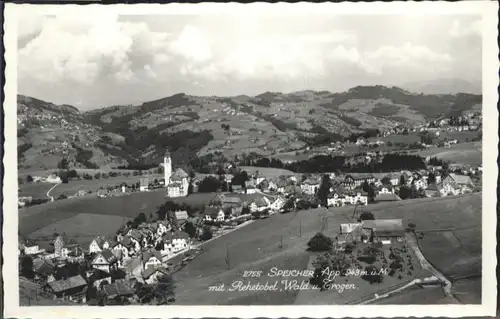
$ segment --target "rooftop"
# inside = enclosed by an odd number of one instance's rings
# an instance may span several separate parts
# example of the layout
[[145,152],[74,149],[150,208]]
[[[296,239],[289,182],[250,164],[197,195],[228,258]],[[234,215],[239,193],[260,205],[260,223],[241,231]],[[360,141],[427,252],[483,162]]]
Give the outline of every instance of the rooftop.
[[53,281],[48,283],[49,287],[56,293],[61,292],[75,288],[80,287],[86,286],[87,284],[86,280],[80,275],[79,275],[63,280]]

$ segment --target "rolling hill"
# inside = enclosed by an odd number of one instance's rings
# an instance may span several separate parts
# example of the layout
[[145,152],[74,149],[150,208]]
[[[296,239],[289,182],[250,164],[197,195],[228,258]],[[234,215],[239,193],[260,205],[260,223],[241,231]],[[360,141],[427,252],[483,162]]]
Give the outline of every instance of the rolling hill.
[[303,91],[290,93],[266,92],[253,97],[244,95],[229,97],[203,97],[187,95],[182,93],[137,105],[111,106],[87,112],[80,112],[72,106],[55,104],[24,96],[18,95],[18,148],[20,169],[30,170],[53,169],[62,158],[67,158],[71,166],[84,168],[150,165],[159,165],[167,147],[173,155],[174,165],[187,165],[196,157],[212,154],[223,154],[227,159],[244,154],[256,153],[269,156],[297,150],[309,145],[342,139],[350,134],[376,128],[381,130],[405,123],[419,123],[445,115],[457,115],[464,111],[481,106],[482,96],[464,93],[443,95],[416,94],[396,87],[372,86],[359,86],[342,93]]

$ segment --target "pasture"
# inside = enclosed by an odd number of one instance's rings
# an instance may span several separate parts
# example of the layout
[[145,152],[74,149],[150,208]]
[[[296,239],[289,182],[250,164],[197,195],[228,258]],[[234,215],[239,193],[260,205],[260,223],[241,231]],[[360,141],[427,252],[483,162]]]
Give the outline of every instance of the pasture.
[[[194,207],[208,204],[210,200],[215,196],[211,193],[196,193],[185,197],[173,198],[166,197],[165,191],[161,189],[159,190],[144,192],[138,192],[125,195],[100,198],[92,195],[88,196],[71,198],[23,208],[19,209],[19,230],[22,236],[26,236],[38,230],[57,222],[76,216],[80,214],[111,215],[131,218],[135,218],[138,214],[143,213],[148,217],[156,212],[160,206],[170,199],[179,204],[185,203]],[[88,226],[89,229],[82,229],[82,233],[89,232],[93,232],[92,228],[92,224],[83,224]]]
[[139,182],[141,178],[148,178],[149,182],[153,182],[156,178],[159,180],[163,178],[163,174],[152,174],[154,175],[132,176],[127,177],[123,176],[111,177],[106,179],[102,179],[86,180],[82,179],[78,180],[71,180],[66,184],[61,184],[59,185],[51,191],[50,195],[56,198],[63,194],[67,196],[71,196],[76,194],[80,190],[84,190],[88,191],[97,192],[101,187],[105,188],[119,186],[123,183],[125,183],[130,186]]
[[115,235],[117,230],[133,218],[113,215],[107,215],[88,213],[81,213],[69,218],[63,219],[39,229],[28,236],[28,238],[37,242],[54,240],[54,233],[65,233],[69,235],[71,239],[84,246],[90,244],[93,238],[100,236],[111,236]]
[[31,183],[24,183],[18,186],[19,191],[18,194],[20,197],[23,196],[30,196],[33,198],[47,198],[46,193],[56,184],[49,183],[33,182]]
[[459,163],[467,165],[482,165],[482,142],[468,142],[454,145],[449,148],[434,148],[425,150],[418,152],[418,155],[425,157],[436,157],[440,159],[445,161],[449,161],[453,163]]
[[298,175],[298,174],[286,169],[270,168],[262,167],[244,166],[240,166],[241,170],[245,171],[250,175],[254,174],[259,171],[259,175],[270,178],[277,177],[282,175],[285,176]]
[[[254,284],[286,279],[267,276],[271,268],[304,270],[308,268],[311,253],[306,252],[306,243],[317,231],[322,231],[327,235],[333,237],[338,235],[340,223],[350,222],[354,207],[326,209],[322,208],[276,215],[269,219],[257,220],[253,223],[227,235],[216,239],[204,245],[204,252],[174,276],[178,284],[176,295],[178,305],[207,305],[211,304],[226,305],[242,305],[250,301],[256,304],[276,305],[296,303],[296,299],[302,304],[309,304],[315,302],[311,298],[297,299],[299,292],[291,290],[259,292],[253,291],[227,291],[233,282],[240,280]],[[410,222],[416,223],[417,229],[450,228],[481,225],[480,213],[474,211],[471,207],[480,207],[481,194],[474,194],[460,197],[432,199],[422,199],[372,205],[366,206],[365,211],[372,211],[377,219],[390,218],[402,218],[405,226]],[[345,297],[324,292],[325,303],[345,303]],[[254,278],[242,278],[245,270],[262,270],[262,276]],[[225,284],[226,291],[209,291],[209,286]],[[447,249],[447,241],[442,241],[439,247],[440,251]],[[424,255],[429,251],[423,249]],[[325,216],[328,222],[324,222]]]

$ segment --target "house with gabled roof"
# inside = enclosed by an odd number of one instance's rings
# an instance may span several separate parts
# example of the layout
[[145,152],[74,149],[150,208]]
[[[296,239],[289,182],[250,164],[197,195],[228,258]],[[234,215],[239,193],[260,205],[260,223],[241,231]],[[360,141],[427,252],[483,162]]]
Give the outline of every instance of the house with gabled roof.
[[108,250],[104,250],[100,252],[99,252],[93,260],[92,262],[92,266],[94,269],[98,269],[103,271],[110,272],[112,268],[117,267],[118,265],[118,258],[114,255],[112,251]]
[[97,236],[99,237],[94,238],[90,244],[89,247],[89,252],[92,253],[97,253],[102,251],[103,250],[108,249],[110,248],[110,244],[109,240],[102,236]]
[[246,194],[253,194],[257,193],[257,185],[255,181],[254,180],[250,180],[246,182],[245,185]]
[[204,212],[205,216],[206,217],[204,217],[206,221],[219,222],[223,222],[225,219],[225,214],[223,209],[219,207],[207,207]]
[[188,182],[189,176],[182,168],[177,168],[171,176],[169,183],[167,187],[167,191],[168,197],[183,197],[188,195],[189,181]]
[[261,212],[269,208],[270,208],[271,204],[270,200],[267,197],[263,196],[259,196],[259,197],[255,199],[250,203],[249,208],[251,212]]
[[152,249],[142,252],[141,256],[141,260],[142,268],[145,269],[151,266],[154,267],[161,266],[162,264],[162,257],[160,252]]
[[124,298],[131,297],[133,296],[135,292],[130,285],[126,280],[120,279],[111,284],[103,286],[103,290],[108,299],[114,299],[119,297]]
[[300,183],[300,187],[302,191],[303,192],[308,195],[315,195],[320,186],[320,182],[319,179],[311,177],[309,177]]
[[460,194],[469,193],[473,191],[475,185],[470,176],[454,174],[450,174],[444,179],[442,183],[443,187],[448,187],[450,186],[454,189]]
[[398,201],[402,199],[397,195],[391,192],[388,192],[384,193],[380,192],[375,196],[374,201],[374,202],[379,203],[379,202],[383,202]]
[[54,281],[47,283],[48,288],[53,292],[56,297],[61,298],[67,298],[71,300],[77,300],[85,298],[85,294],[87,286],[87,282],[85,280],[80,274],[76,276],[70,277],[66,279]]
[[390,244],[395,241],[402,241],[405,235],[403,226],[402,219],[381,219],[377,220],[364,220],[362,224],[362,228],[370,232],[369,242],[379,242],[383,244]]
[[426,197],[440,197],[441,195],[440,189],[436,183],[431,183],[433,184],[428,185],[427,190],[426,188],[425,193]]
[[157,282],[159,277],[163,276],[168,274],[168,270],[164,267],[161,266],[157,267],[150,266],[143,271],[142,276],[144,280],[147,284],[153,284]]
[[41,258],[35,258],[33,261],[33,269],[36,277],[43,279],[44,279],[54,273],[55,267],[54,263],[49,259]]

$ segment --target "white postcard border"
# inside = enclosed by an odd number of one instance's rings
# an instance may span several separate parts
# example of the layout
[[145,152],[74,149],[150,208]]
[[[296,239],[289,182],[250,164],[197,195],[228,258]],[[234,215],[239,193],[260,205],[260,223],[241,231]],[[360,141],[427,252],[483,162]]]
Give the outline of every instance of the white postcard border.
[[[226,318],[285,317],[291,318],[308,317],[405,317],[409,316],[452,317],[493,316],[496,312],[496,193],[498,170],[496,162],[498,139],[498,112],[496,107],[498,98],[498,68],[497,20],[498,4],[493,1],[466,1],[462,2],[426,2],[326,3],[317,4],[305,3],[288,4],[284,3],[272,4],[263,3],[247,4],[230,3],[226,4],[204,3],[200,4],[138,5],[90,5],[86,6],[68,5],[5,5],[4,39],[6,67],[5,100],[3,105],[5,119],[4,170],[3,237],[3,268],[5,317],[56,318],[117,318],[164,317],[191,318],[214,317]],[[483,171],[482,223],[483,248],[482,305],[434,305],[430,306],[402,305],[381,306],[375,305],[341,306],[136,306],[119,306],[97,307],[81,306],[19,307],[17,231],[18,227],[17,207],[17,160],[16,106],[17,102],[17,17],[20,13],[55,14],[76,8],[81,15],[84,10],[105,10],[118,14],[223,14],[239,10],[243,14],[262,14],[271,7],[279,9],[279,14],[304,14],[308,13],[341,14],[418,14],[422,15],[437,14],[447,15],[454,14],[481,15],[483,19]]]

